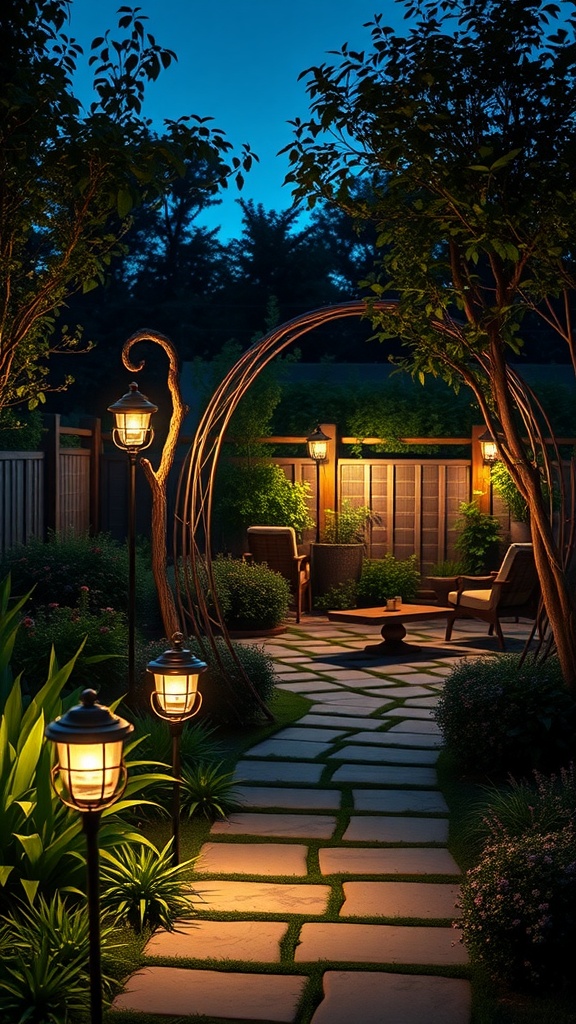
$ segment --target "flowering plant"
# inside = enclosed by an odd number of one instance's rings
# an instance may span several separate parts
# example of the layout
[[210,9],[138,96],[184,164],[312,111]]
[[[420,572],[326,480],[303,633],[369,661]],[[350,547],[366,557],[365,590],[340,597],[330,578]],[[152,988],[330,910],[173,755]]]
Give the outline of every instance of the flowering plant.
[[486,847],[477,866],[468,872],[461,887],[460,899],[462,939],[473,958],[483,963],[493,978],[516,987],[543,989],[565,981],[573,974],[572,949],[576,918],[576,833],[572,824],[545,835],[532,831],[516,837],[507,836]]
[[121,694],[125,688],[128,634],[125,616],[110,606],[99,609],[96,613],[90,611],[90,593],[88,587],[82,586],[77,606],[72,608],[53,602],[24,617],[17,635],[12,660],[14,673],[22,672],[26,688],[34,693],[38,678],[43,678],[52,647],[60,664],[67,662],[82,647],[70,676],[70,684],[73,688],[81,685],[97,689],[104,688],[108,699]]

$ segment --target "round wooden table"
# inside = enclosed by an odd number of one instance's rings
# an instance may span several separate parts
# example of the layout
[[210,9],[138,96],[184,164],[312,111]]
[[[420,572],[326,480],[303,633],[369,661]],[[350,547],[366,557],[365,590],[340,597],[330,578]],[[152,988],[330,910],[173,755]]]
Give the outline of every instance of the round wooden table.
[[422,621],[446,616],[455,610],[453,606],[423,605],[405,603],[399,610],[389,611],[382,607],[364,608],[327,612],[329,621],[368,625],[381,625],[382,643],[366,645],[364,653],[372,655],[396,655],[400,653],[410,654],[420,649],[415,645],[407,643],[404,639],[407,632],[405,624],[415,621]]

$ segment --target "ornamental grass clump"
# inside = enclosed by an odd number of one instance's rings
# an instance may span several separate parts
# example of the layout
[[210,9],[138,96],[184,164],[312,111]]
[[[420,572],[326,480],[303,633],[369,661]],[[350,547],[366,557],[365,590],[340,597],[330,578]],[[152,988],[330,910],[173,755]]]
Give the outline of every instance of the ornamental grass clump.
[[[84,905],[74,905],[70,898],[67,902],[57,892],[48,900],[38,896],[31,905],[19,900],[14,909],[4,914],[0,926],[0,1018],[4,1024],[61,1024],[86,1019],[89,1012],[89,941],[88,918]],[[119,951],[112,941],[113,921],[103,916],[100,933],[104,995],[108,999],[112,991],[111,972]]]
[[503,776],[510,774],[520,777],[534,770],[555,771],[568,764],[573,753],[576,736],[576,701],[565,687],[558,660],[552,657],[542,661],[530,656],[521,661],[520,655],[506,654],[461,660],[446,679],[435,715],[444,737],[446,747],[454,756],[460,768],[467,773]]
[[184,769],[182,775],[180,804],[182,813],[190,818],[203,816],[208,820],[224,819],[233,811],[239,808],[240,803],[235,790],[235,772],[223,769],[222,763],[210,764],[200,762],[189,769]]
[[189,860],[176,865],[172,863],[172,839],[161,851],[151,844],[138,846],[126,844],[119,846],[117,850],[102,850],[100,906],[120,923],[127,924],[137,932],[159,928],[173,932],[178,921],[190,919],[193,915],[192,892],[186,888],[186,880],[193,862]]
[[573,949],[576,930],[576,834],[572,826],[568,825],[562,829],[545,834],[532,831],[520,836],[505,836],[486,847],[477,866],[468,872],[461,887],[460,903],[463,940],[472,958],[484,965],[493,979],[518,988],[544,990],[565,984],[573,975]]

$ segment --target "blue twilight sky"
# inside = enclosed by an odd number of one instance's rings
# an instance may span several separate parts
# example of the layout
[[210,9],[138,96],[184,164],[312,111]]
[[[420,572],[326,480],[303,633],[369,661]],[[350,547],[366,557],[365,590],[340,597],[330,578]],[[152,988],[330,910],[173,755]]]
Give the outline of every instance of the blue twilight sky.
[[[308,107],[304,81],[298,82],[299,73],[312,65],[332,60],[326,51],[338,49],[346,41],[356,49],[369,48],[369,30],[362,26],[380,12],[387,23],[404,34],[403,6],[394,0],[140,0],[139,5],[148,17],[147,27],[159,44],[175,51],[179,59],[149,87],[145,112],[160,127],[163,117],[176,118],[188,114],[211,116],[238,150],[244,141],[261,158],[247,177],[241,196],[262,203],[266,209],[284,210],[291,206],[291,192],[281,186],[287,169],[287,159],[276,155],[292,138],[288,119],[307,116]],[[110,29],[112,37],[118,37],[117,12],[120,6],[137,6],[129,0],[71,0],[71,22],[66,31],[83,46],[86,60],[92,39]],[[241,217],[236,187],[231,185],[221,205],[203,215],[202,223],[221,227],[221,240],[240,235]],[[80,98],[88,104],[91,96],[82,83],[91,79],[80,76],[77,87]]]

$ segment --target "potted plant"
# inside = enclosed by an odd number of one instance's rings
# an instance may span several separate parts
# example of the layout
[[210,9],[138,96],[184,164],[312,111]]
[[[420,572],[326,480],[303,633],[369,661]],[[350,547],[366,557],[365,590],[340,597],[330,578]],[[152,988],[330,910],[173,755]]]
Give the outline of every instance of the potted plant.
[[466,574],[473,575],[485,574],[498,567],[500,556],[500,523],[495,516],[482,512],[477,503],[473,500],[469,502],[462,502],[460,506],[460,515],[456,523],[456,528],[459,535],[455,545],[464,565]]
[[491,481],[493,488],[499,495],[510,513],[510,538],[512,542],[531,542],[531,537],[529,522],[529,512],[527,504],[514,483],[508,469],[502,462],[498,461],[491,467]]
[[374,514],[368,506],[354,506],[347,500],[343,500],[340,510],[325,510],[326,524],[320,542],[311,544],[312,560],[312,584],[314,596],[321,596],[331,589],[351,580],[358,581],[361,575],[365,546],[365,531],[368,524],[374,521]]

